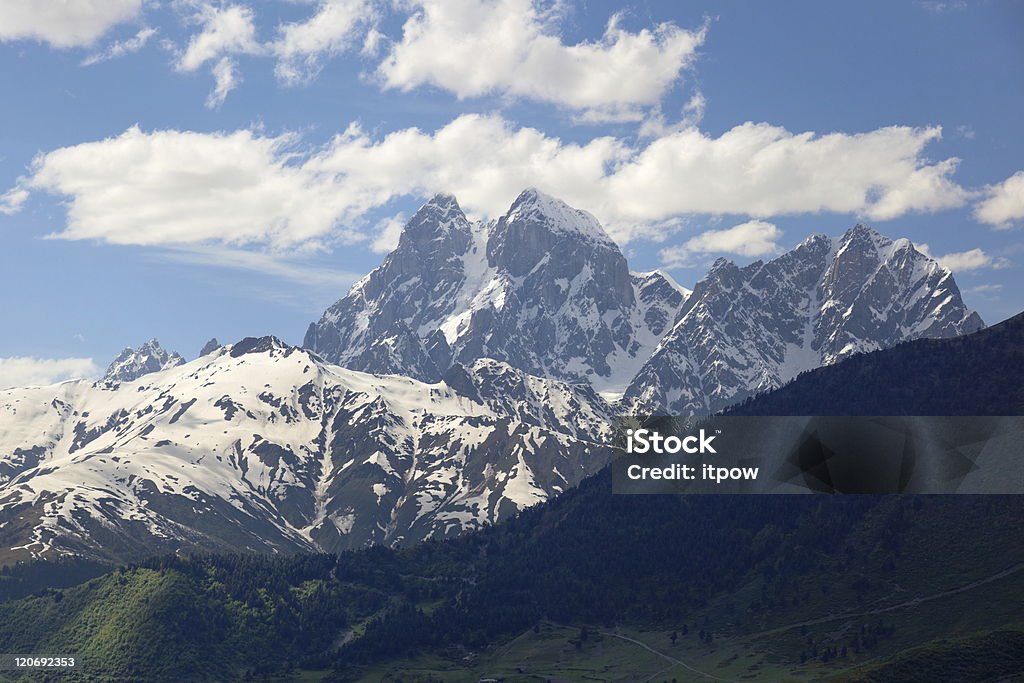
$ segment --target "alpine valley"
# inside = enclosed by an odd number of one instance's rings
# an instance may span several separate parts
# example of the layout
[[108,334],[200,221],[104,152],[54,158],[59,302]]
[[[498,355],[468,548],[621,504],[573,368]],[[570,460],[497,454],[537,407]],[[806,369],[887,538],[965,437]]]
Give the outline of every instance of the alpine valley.
[[301,349],[264,335],[224,346],[213,340],[190,363],[153,342],[122,352],[103,379],[0,391],[0,561],[72,555],[107,561],[127,561],[179,550],[272,552],[327,551],[448,537],[498,522],[574,487],[609,462],[608,431],[615,414],[640,412],[711,413],[788,382],[804,371],[917,338],[947,338],[976,332],[984,323],[965,307],[952,274],[904,239],[891,240],[860,224],[839,237],[813,235],[787,254],[741,267],[720,259],[691,292],[662,272],[632,273],[623,254],[593,216],[535,190],[527,190],[495,221],[472,222],[451,195],[436,195],[409,220],[393,253],[310,326]]

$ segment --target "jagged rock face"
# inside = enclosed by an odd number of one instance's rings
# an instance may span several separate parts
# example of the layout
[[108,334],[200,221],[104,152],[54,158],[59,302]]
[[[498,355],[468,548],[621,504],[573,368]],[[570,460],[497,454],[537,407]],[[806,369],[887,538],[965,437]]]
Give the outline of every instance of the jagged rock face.
[[222,344],[214,337],[209,340],[202,348],[199,353],[199,357],[207,355],[221,348],[222,348]]
[[680,310],[676,324],[632,382],[623,400],[631,411],[705,415],[760,392],[779,386],[805,370],[836,362],[852,354],[884,348],[919,337],[948,337],[970,333],[984,327],[979,316],[965,307],[952,274],[931,259],[916,251],[908,240],[891,240],[860,224],[839,238],[812,235],[794,250],[766,263],[759,261],[742,268],[724,259],[717,261]]
[[150,373],[178,366],[185,363],[184,358],[177,353],[165,351],[156,339],[152,339],[136,349],[127,347],[117,356],[107,369],[103,377],[103,381],[114,382],[130,382]]
[[659,270],[646,273],[632,273],[631,277],[639,305],[643,313],[645,326],[654,334],[661,337],[674,325],[676,316],[691,292],[680,287],[665,274]]
[[687,293],[662,273],[631,276],[624,256],[592,216],[534,190],[523,191],[506,214],[493,223],[469,223],[453,197],[441,194],[426,204],[408,223],[396,250],[374,271],[308,329],[304,345],[337,364],[370,372],[402,374],[434,382],[455,362],[470,363],[485,357],[499,360],[530,374],[592,384],[601,389],[621,391],[666,331],[664,316],[673,319]]
[[271,337],[245,339],[189,363],[116,384],[79,382],[0,392],[0,553],[10,557],[50,556],[66,553],[121,560],[184,549],[275,552],[305,550],[339,551],[372,543],[392,544],[454,534],[500,520],[571,487],[609,462],[610,452],[604,445],[612,409],[590,388],[536,378],[493,360],[451,367],[447,381],[429,385],[408,378],[373,376],[328,364],[315,355]]
[[465,281],[464,256],[473,245],[473,233],[470,224],[453,196],[440,194],[422,207],[406,225],[397,247],[380,266],[356,284],[347,296],[330,307],[318,323],[310,324],[303,345],[329,360],[345,367],[383,374],[400,374],[428,381],[436,381],[451,364],[451,351],[437,331],[437,321],[446,318],[456,305],[460,288]]

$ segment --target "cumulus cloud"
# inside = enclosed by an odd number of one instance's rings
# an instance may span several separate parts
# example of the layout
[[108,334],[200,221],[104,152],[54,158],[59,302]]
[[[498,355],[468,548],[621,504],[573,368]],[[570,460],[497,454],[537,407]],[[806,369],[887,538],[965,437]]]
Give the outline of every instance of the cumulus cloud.
[[463,98],[495,94],[523,97],[590,112],[594,120],[635,116],[636,109],[657,104],[668,89],[676,83],[706,37],[706,27],[688,31],[668,22],[633,33],[621,27],[621,15],[612,16],[600,41],[565,44],[558,32],[560,4],[548,5],[537,0],[415,0],[415,11],[405,22],[402,35],[377,70],[385,87],[407,90],[426,85],[436,86]]
[[821,135],[811,132],[795,134],[770,124],[745,123],[714,139],[694,127],[657,138],[615,172],[610,200],[622,205],[623,220],[648,221],[679,213],[743,213],[757,217],[799,213],[831,212],[860,214],[873,219],[890,219],[912,211],[935,211],[962,205],[969,195],[951,179],[958,161],[954,158],[931,164],[922,157],[924,148],[942,135],[939,128],[888,127],[860,134],[832,133]]
[[28,191],[45,191],[67,198],[67,226],[57,236],[69,239],[92,239],[121,244],[186,244],[212,241],[232,245],[261,245],[273,249],[316,248],[336,239],[359,240],[368,213],[399,197],[426,197],[438,191],[453,191],[467,210],[479,217],[500,215],[523,188],[531,185],[595,214],[621,242],[640,236],[661,237],[686,215],[745,215],[761,219],[788,214],[831,212],[889,219],[909,212],[932,211],[961,204],[967,193],[950,178],[957,160],[928,162],[923,155],[926,145],[939,136],[938,130],[894,127],[858,134],[795,134],[767,124],[744,124],[714,138],[696,129],[672,132],[642,144],[604,135],[580,144],[560,140],[531,127],[516,127],[498,115],[462,115],[434,132],[408,128],[377,137],[354,124],[319,149],[301,150],[292,136],[265,137],[248,130],[224,133],[128,130],[116,137],[59,149],[38,156],[29,172],[8,195],[19,205]]
[[0,357],[0,389],[16,387],[47,385],[70,379],[81,378],[92,378],[99,374],[100,369],[91,358],[42,359],[31,357]]
[[121,57],[125,55],[137,52],[143,48],[151,38],[157,34],[157,29],[147,27],[142,29],[129,39],[114,42],[101,51],[87,57],[82,63],[83,66],[89,66],[101,62]]
[[944,255],[932,255],[929,244],[915,244],[915,248],[922,253],[936,260],[944,267],[955,272],[963,272],[987,268],[999,269],[1009,266],[1009,261],[1002,257],[993,257],[980,248],[976,248],[960,252],[955,252]]
[[[305,21],[289,23],[279,27],[279,38],[270,47],[278,59],[275,72],[279,79],[287,84],[292,85],[306,82],[317,75],[322,65],[323,58],[338,55],[353,47],[357,39],[378,16],[373,3],[368,0],[321,0],[315,14]],[[373,30],[374,41],[379,35]]]
[[175,68],[181,72],[194,72],[212,61],[211,75],[216,83],[205,104],[212,109],[221,105],[228,94],[239,82],[233,55],[260,54],[264,49],[257,39],[254,12],[249,6],[230,4],[217,6],[203,3],[199,5],[191,20],[201,27],[199,32],[193,35],[175,63]]
[[290,163],[289,136],[261,137],[247,130],[227,134],[168,131],[143,132],[135,126],[116,137],[54,150],[37,158],[19,190],[43,190],[67,197],[67,225],[56,237],[67,239],[91,239],[117,244],[154,245],[180,245],[212,241],[232,245],[264,244],[284,249],[314,242],[332,232],[348,201],[334,195],[335,183]]
[[34,40],[47,43],[55,48],[88,47],[115,25],[136,18],[142,7],[142,0],[19,0],[4,0],[0,5],[0,42],[18,40]]
[[371,243],[370,247],[372,252],[384,254],[388,253],[397,247],[404,225],[408,218],[403,214],[399,214],[378,222],[375,228],[374,232],[376,236]]
[[693,256],[716,253],[721,254],[733,254],[746,257],[758,257],[780,253],[781,249],[778,242],[783,232],[774,224],[760,220],[751,220],[726,229],[705,231],[682,244],[662,249],[659,254],[666,265],[672,267],[688,265]]
[[998,229],[1009,229],[1016,222],[1024,220],[1024,171],[1020,171],[998,184],[986,188],[985,198],[975,206],[974,213],[977,220],[994,226]]
[[258,53],[262,48],[256,38],[256,32],[253,10],[247,6],[237,5],[216,6],[205,4],[200,6],[198,11],[193,18],[202,27],[200,32],[192,36],[177,62],[177,68],[183,71],[195,71],[208,62],[218,60],[222,55]]

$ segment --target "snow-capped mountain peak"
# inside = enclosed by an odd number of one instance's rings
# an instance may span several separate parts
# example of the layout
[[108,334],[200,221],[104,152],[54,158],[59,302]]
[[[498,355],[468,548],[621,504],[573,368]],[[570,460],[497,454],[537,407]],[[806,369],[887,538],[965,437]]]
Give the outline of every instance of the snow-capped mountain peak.
[[108,382],[131,382],[146,374],[185,364],[184,358],[176,352],[167,352],[155,338],[146,342],[137,349],[126,347],[114,360],[107,369],[102,379]]
[[446,193],[438,193],[422,206],[412,217],[405,226],[400,239],[419,241],[426,239],[439,239],[444,237],[448,232],[453,231],[466,232],[469,227],[469,222],[454,196]]
[[446,536],[492,523],[567,489],[608,462],[611,452],[602,445],[611,410],[590,388],[530,376],[495,360],[460,367],[458,379],[430,384],[403,377],[371,375],[330,365],[314,354],[269,337],[250,337],[185,364],[154,372],[131,384],[69,382],[48,387],[0,391],[0,547],[6,553],[30,558],[71,553],[120,560],[185,549],[279,552],[302,550],[337,551],[373,543],[394,543]]
[[851,354],[876,350],[921,337],[949,337],[973,332],[984,326],[979,316],[965,307],[952,274],[932,259],[915,250],[908,239],[893,240],[860,223],[838,238],[812,235],[791,251],[767,262],[757,261],[742,268],[725,259],[718,259],[684,304],[676,323],[630,385],[624,400],[632,410],[685,414],[714,412],[753,394],[779,386],[803,371],[841,360]]
[[527,188],[517,197],[506,214],[498,222],[497,230],[501,230],[503,225],[519,222],[525,223],[536,228],[574,235],[610,246],[616,245],[594,216],[584,210],[573,208],[561,200],[546,194],[535,188]]
[[[635,371],[658,342],[681,305],[682,291],[660,275],[661,285],[632,277],[622,253],[593,216],[531,188],[521,193],[505,215],[493,222],[469,224],[451,195],[436,195],[411,218],[394,252],[309,328],[304,345],[340,365],[377,373],[397,373],[431,381],[439,379],[453,363],[472,364],[476,359],[493,358],[530,374],[577,382],[587,382],[604,390],[621,392]],[[641,300],[637,287],[648,286]]]

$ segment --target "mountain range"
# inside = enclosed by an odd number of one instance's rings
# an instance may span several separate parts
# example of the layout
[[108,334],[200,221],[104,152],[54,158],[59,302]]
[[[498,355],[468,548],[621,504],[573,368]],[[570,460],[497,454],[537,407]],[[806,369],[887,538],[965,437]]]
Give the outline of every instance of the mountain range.
[[[564,494],[495,525],[444,543],[422,543],[396,549],[379,546],[339,555],[175,554],[120,568],[81,585],[38,589],[38,577],[70,565],[35,562],[0,573],[0,584],[26,584],[21,599],[0,603],[0,650],[15,652],[74,652],[83,659],[82,680],[230,680],[261,677],[327,681],[593,678],[597,680],[820,680],[910,683],[939,680],[1017,681],[1024,666],[1020,601],[1024,591],[1024,519],[1021,496],[611,496],[608,467]],[[908,414],[929,414],[938,404],[947,415],[992,414],[993,393],[1008,390],[1004,414],[1020,414],[1024,372],[1024,314],[986,330],[956,339],[920,340],[836,362],[744,404],[746,414],[769,414],[801,395],[809,396],[811,414],[875,415],[876,406],[901,405]]]
[[773,260],[741,267],[721,259],[690,292],[659,271],[636,274],[594,217],[536,190],[526,190],[498,220],[470,222],[452,195],[436,195],[411,218],[392,253],[308,328],[303,349],[270,337],[253,337],[225,346],[214,339],[189,363],[154,340],[119,355],[102,380],[0,391],[0,560],[71,553],[103,559],[133,559],[168,550],[328,551],[446,537],[500,521],[567,490],[604,466],[612,455],[606,438],[615,415],[640,412],[710,413],[786,382],[804,371],[911,339],[956,337],[984,327],[979,317],[965,307],[952,274],[904,240],[891,240],[860,224],[836,239],[817,234]]
[[533,377],[491,359],[450,368],[444,381],[432,384],[397,376],[376,376],[331,365],[311,353],[265,337],[244,339],[191,362],[120,384],[82,381],[0,393],[4,458],[0,463],[0,546],[13,555],[76,554],[95,557],[130,558],[178,548],[280,552],[328,550],[447,536],[495,522],[573,486],[608,462],[611,452],[601,440],[612,416],[609,406],[589,387]]
[[494,358],[533,375],[592,385],[623,412],[710,414],[755,393],[779,386],[802,372],[856,354],[919,338],[945,338],[974,332],[985,326],[979,316],[966,308],[952,273],[904,239],[892,240],[861,224],[836,239],[817,234],[769,262],[756,261],[744,268],[720,258],[690,292],[662,272],[630,273],[625,257],[592,216],[533,189],[522,192],[506,214],[494,221],[470,222],[451,195],[437,195],[411,218],[395,250],[307,330],[303,346],[340,365],[374,373],[398,374],[435,382],[452,363]]

